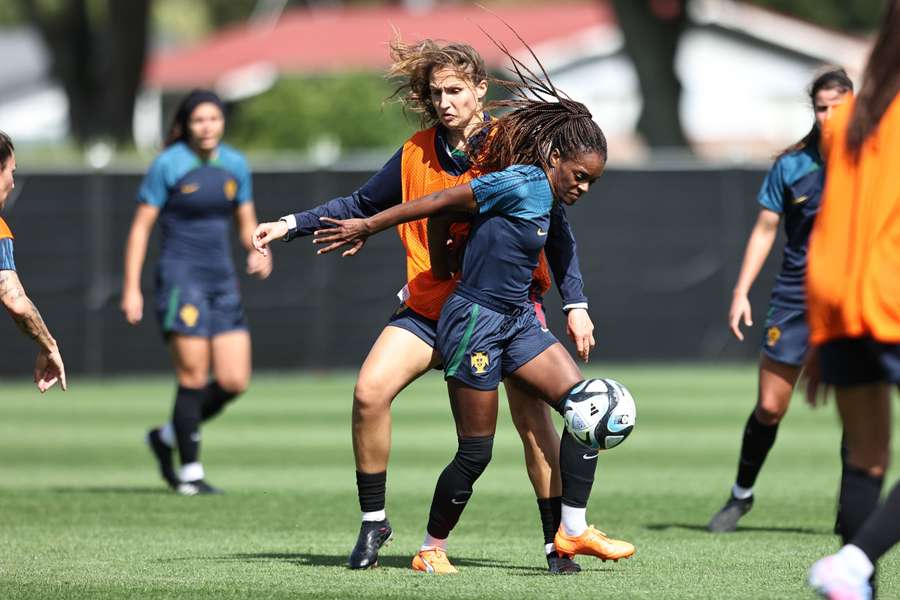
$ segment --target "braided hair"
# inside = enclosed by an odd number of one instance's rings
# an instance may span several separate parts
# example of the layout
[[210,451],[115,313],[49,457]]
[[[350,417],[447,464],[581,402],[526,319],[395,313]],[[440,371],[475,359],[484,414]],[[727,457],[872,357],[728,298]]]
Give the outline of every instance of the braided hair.
[[499,42],[482,29],[485,34],[512,62],[510,72],[517,77],[514,81],[497,81],[511,94],[508,99],[490,102],[489,109],[512,109],[498,118],[484,124],[484,136],[477,136],[480,143],[469,147],[470,158],[478,170],[484,172],[500,170],[514,164],[530,164],[540,166],[546,171],[551,169],[550,159],[555,151],[560,158],[571,158],[581,153],[596,152],[605,162],[607,158],[607,140],[585,105],[570,98],[555,87],[545,69],[531,48],[514,29],[504,22],[526,48],[540,69],[540,76],[515,57],[503,43]]

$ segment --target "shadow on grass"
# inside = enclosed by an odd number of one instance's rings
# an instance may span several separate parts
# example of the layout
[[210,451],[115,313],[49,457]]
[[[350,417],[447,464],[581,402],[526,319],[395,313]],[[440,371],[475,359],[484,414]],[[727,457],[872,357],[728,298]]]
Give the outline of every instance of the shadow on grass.
[[[240,553],[215,557],[211,557],[212,560],[258,562],[282,562],[298,566],[319,566],[347,568],[347,556],[305,553],[283,553],[269,552],[267,553]],[[546,572],[539,567],[511,565],[505,562],[491,559],[469,558],[454,556],[452,560],[453,564],[460,567],[494,568],[538,574]],[[403,569],[410,569],[411,558],[400,556],[379,556],[378,566],[382,568]]]
[[172,491],[160,486],[73,486],[69,487],[63,486],[50,488],[53,493],[68,494],[118,494],[122,495],[126,494],[139,495],[172,495]]
[[[834,535],[830,530],[796,527],[759,526],[738,526],[734,533],[754,533],[758,532],[769,533],[792,533],[806,535]],[[702,525],[686,523],[660,523],[645,525],[643,528],[654,531],[663,531],[677,529],[703,532],[709,533],[706,525]],[[714,535],[722,535],[720,534],[711,534]]]

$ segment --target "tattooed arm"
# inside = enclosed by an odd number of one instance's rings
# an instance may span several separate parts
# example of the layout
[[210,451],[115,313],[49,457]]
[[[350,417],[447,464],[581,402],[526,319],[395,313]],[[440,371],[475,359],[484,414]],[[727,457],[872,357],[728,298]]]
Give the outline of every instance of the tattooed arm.
[[67,389],[64,366],[55,340],[51,335],[38,310],[26,294],[16,272],[11,270],[0,270],[0,300],[22,332],[34,340],[41,348],[37,358],[33,379],[42,393],[59,381],[63,390]]

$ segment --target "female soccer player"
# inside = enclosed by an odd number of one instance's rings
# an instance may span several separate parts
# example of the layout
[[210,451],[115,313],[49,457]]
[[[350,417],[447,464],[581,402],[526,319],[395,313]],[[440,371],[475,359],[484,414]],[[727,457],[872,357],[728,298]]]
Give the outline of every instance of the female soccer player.
[[[483,124],[483,100],[488,84],[483,59],[470,45],[453,43],[441,45],[427,39],[411,46],[396,40],[392,45],[392,75],[404,82],[400,89],[405,107],[421,114],[426,128],[414,134],[375,176],[349,197],[335,199],[314,209],[285,217],[280,222],[260,224],[254,240],[263,249],[271,240],[309,235],[322,227],[320,217],[370,216],[397,204],[470,180],[472,176],[464,150],[467,138]],[[398,231],[407,252],[407,283],[402,292],[403,303],[378,337],[361,368],[353,395],[353,439],[362,522],[356,544],[348,560],[351,568],[369,568],[377,563],[378,550],[393,534],[385,512],[386,476],[391,440],[391,402],[409,384],[441,362],[434,348],[437,316],[457,281],[440,281],[431,270],[425,221],[399,226]],[[567,557],[559,557],[551,544],[559,522],[561,490],[557,465],[558,436],[545,406],[528,399],[528,392],[511,383],[506,387],[512,416],[523,442],[528,473],[538,498],[549,571],[556,572],[578,571],[578,566]],[[548,230],[547,253],[568,313],[568,330],[585,360],[594,342],[574,241],[563,210],[557,208]],[[550,284],[545,265],[536,273],[535,282],[542,294]],[[456,225],[454,232],[461,235],[466,229]]]
[[900,0],[891,0],[868,62],[858,98],[839,108],[826,126],[828,175],[821,209],[810,243],[808,286],[811,342],[819,348],[821,381],[835,387],[838,409],[843,423],[847,466],[841,481],[840,506],[841,531],[844,544],[840,551],[815,563],[810,572],[809,584],[827,599],[867,599],[874,596],[870,583],[876,562],[900,539],[900,484],[895,485],[882,506],[878,506],[882,481],[889,461],[891,430],[891,384],[900,384],[900,176],[896,167],[900,162]]
[[[156,314],[170,350],[178,384],[171,422],[150,431],[146,438],[167,484],[182,495],[218,493],[217,489],[207,483],[200,459],[200,424],[214,416],[248,387],[251,370],[251,343],[240,298],[229,240],[230,220],[235,219],[240,241],[248,250],[246,271],[264,280],[272,270],[271,258],[252,251],[251,235],[257,224],[253,202],[251,176],[243,155],[221,142],[225,121],[222,101],[211,91],[195,90],[182,99],[170,128],[165,149],[153,162],[139,189],[137,206],[125,251],[125,267],[121,307],[127,321],[134,326],[142,320],[144,302],[140,286],[141,273],[151,229],[158,218],[161,223],[161,250],[156,276]],[[181,463],[179,474],[175,472],[172,453],[177,446]]]
[[752,508],[754,500],[753,487],[767,455],[774,444],[778,427],[789,406],[794,386],[802,368],[808,345],[804,283],[809,234],[819,207],[825,172],[820,146],[821,128],[834,106],[840,104],[853,86],[845,71],[839,68],[825,71],[812,82],[809,93],[815,119],[812,128],[804,138],[781,153],[768,173],[757,198],[760,207],[759,216],[749,238],[729,313],[729,325],[735,336],[742,341],[741,323],[752,326],[752,315],[748,294],[776,239],[779,222],[783,221],[787,237],[781,271],[772,290],[759,364],[758,398],[744,429],[736,479],[727,502],[707,525],[710,532],[730,532],[735,530],[738,520]]
[[[14,258],[13,235],[5,221],[0,216],[0,300],[21,331],[36,342],[40,348],[36,361],[33,375],[34,381],[41,393],[47,392],[58,380],[63,391],[67,389],[65,370],[59,349],[55,340],[51,335],[38,310],[26,294],[17,274]],[[4,208],[7,199],[14,187],[14,173],[16,169],[16,163],[13,141],[4,133],[0,131],[0,211]]]
[[[459,440],[457,454],[440,476],[434,494],[425,539],[411,566],[428,573],[456,573],[446,554],[446,541],[473,492],[473,485],[490,461],[498,407],[497,389],[502,378],[509,378],[526,387],[561,413],[568,392],[584,380],[576,364],[555,337],[541,324],[528,300],[533,271],[546,240],[552,209],[558,203],[572,206],[602,173],[607,157],[606,139],[585,106],[558,93],[549,80],[545,85],[534,75],[524,87],[540,99],[529,99],[521,89],[518,98],[500,104],[516,109],[488,125],[483,147],[472,157],[479,172],[486,173],[468,182],[398,205],[369,218],[344,220],[322,219],[334,227],[316,232],[316,243],[327,244],[320,253],[351,245],[344,255],[356,254],[370,235],[399,224],[442,214],[467,213],[473,221],[458,285],[441,310],[437,328],[436,348],[442,357]],[[612,540],[586,523],[585,513],[596,464],[568,432],[564,432],[560,446],[562,482],[561,525],[555,536],[555,549],[565,555],[585,554],[616,560],[632,556],[635,547],[626,542]]]

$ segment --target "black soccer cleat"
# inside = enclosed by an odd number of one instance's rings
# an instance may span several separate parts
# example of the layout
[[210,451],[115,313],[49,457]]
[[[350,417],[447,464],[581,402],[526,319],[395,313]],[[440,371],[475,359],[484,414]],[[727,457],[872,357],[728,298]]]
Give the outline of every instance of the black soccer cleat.
[[173,459],[173,449],[168,446],[161,440],[159,428],[154,428],[147,433],[146,438],[146,442],[154,456],[159,468],[160,474],[169,487],[174,490],[178,487],[180,481],[175,471]]
[[732,495],[721,510],[712,518],[707,527],[708,532],[719,533],[732,532],[736,530],[738,520],[752,509],[754,498],[752,495],[745,499],[740,499],[736,498]]
[[554,551],[547,554],[546,557],[548,565],[548,572],[551,574],[572,574],[579,573],[581,569],[580,565],[574,561],[572,557],[556,554],[558,553]]
[[389,521],[387,519],[380,521],[362,521],[357,541],[348,560],[349,569],[368,569],[378,565],[378,551],[392,540],[392,531]]
[[201,479],[199,480],[179,483],[176,489],[178,495],[186,496],[207,495],[215,495],[222,494],[223,490],[215,487]]

